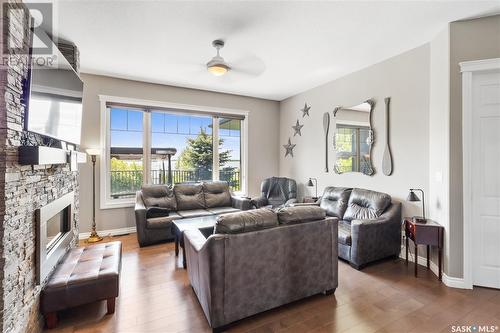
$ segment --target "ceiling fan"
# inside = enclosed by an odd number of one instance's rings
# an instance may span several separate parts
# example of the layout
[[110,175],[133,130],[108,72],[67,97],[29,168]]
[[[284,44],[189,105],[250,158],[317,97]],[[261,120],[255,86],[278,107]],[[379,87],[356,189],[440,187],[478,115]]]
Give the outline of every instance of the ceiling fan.
[[228,64],[220,54],[220,50],[224,47],[225,43],[223,40],[217,39],[212,42],[212,46],[216,49],[217,54],[206,64],[206,68],[208,72],[216,76],[222,76],[229,71],[239,74],[254,76],[258,76],[265,70],[265,66],[262,60],[257,57],[252,55],[248,57],[242,58],[233,63],[238,64],[234,66]]
[[212,46],[216,48],[217,52],[217,55],[212,58],[206,65],[207,66],[207,70],[212,74],[216,76],[221,76],[227,73],[231,68],[225,61],[223,57],[220,56],[220,49],[224,47],[224,41],[220,40],[215,40],[212,42]]

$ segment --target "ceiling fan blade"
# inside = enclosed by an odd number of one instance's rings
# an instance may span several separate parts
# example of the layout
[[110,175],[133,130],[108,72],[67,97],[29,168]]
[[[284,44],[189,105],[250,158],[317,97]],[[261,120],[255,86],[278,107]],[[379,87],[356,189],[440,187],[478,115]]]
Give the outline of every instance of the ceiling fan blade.
[[232,67],[229,74],[230,75],[234,76],[235,75],[247,77],[258,77],[260,74],[254,71],[250,71],[236,67],[237,68]]
[[261,59],[256,56],[250,56],[238,59],[235,61],[230,63],[231,69],[235,72],[246,75],[253,76],[259,76],[265,71],[266,67],[264,63]]

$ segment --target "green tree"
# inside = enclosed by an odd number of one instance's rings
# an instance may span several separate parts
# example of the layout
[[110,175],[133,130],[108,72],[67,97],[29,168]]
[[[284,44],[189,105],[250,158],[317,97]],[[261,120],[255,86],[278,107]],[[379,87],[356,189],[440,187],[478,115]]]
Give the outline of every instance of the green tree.
[[[201,129],[201,131],[196,138],[187,140],[187,145],[181,153],[176,163],[177,169],[184,170],[196,170],[202,173],[210,173],[212,170],[213,153],[212,136],[208,135],[204,129]],[[229,150],[219,152],[219,165],[222,167],[230,160],[230,150]],[[223,143],[223,139],[219,139],[219,149]]]
[[141,171],[142,169],[142,164],[137,162],[138,161],[128,161],[117,159],[116,157],[112,157],[110,161],[111,163],[111,171]]

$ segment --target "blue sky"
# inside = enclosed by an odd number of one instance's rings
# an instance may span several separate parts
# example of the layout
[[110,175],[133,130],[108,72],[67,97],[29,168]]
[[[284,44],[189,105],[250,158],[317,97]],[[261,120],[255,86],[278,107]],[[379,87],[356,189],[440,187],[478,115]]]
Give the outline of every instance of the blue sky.
[[[191,116],[172,114],[160,112],[152,112],[151,122],[152,132],[152,148],[177,148],[177,153],[174,160],[186,146],[187,139],[196,137],[200,132],[202,127],[208,135],[212,133],[211,128],[212,118],[205,116]],[[143,126],[142,122],[143,112],[112,108],[111,111],[111,145],[114,147],[142,147],[142,138]],[[231,150],[231,159],[239,160],[240,154],[240,131],[233,126],[237,124],[232,121],[233,129],[227,129],[221,128],[218,133],[223,140],[222,150]]]

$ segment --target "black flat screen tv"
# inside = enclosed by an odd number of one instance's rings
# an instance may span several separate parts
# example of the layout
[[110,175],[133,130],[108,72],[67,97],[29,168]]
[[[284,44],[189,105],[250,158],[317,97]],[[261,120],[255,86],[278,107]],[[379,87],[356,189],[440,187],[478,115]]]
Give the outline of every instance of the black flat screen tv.
[[55,43],[52,43],[52,55],[45,54],[41,55],[32,54],[30,72],[25,84],[26,111],[24,124],[25,130],[69,143],[79,145],[81,134],[82,112],[83,83],[66,59],[60,52]]

